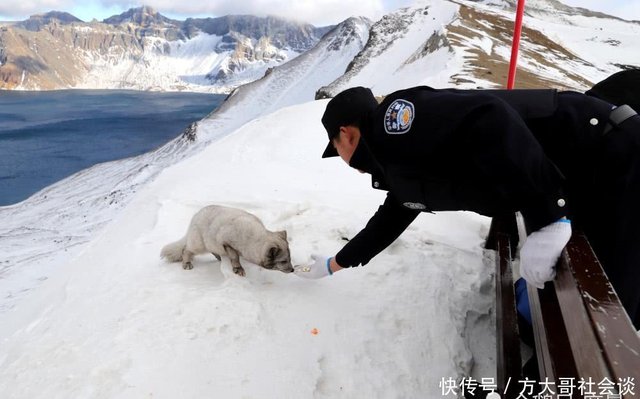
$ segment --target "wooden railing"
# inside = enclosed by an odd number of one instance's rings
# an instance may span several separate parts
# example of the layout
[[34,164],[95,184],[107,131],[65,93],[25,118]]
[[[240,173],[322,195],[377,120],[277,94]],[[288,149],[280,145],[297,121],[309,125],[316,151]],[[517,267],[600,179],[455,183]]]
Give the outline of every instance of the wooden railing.
[[[640,339],[586,238],[582,233],[575,231],[563,253],[556,269],[557,275],[554,281],[546,283],[544,289],[528,288],[540,378],[536,383],[543,384],[553,392],[549,397],[568,398],[589,397],[595,399],[640,399]],[[487,248],[496,250],[497,381],[499,392],[503,398],[523,398],[520,344],[511,263],[514,258],[518,240],[516,218],[510,215],[493,219],[487,243]]]

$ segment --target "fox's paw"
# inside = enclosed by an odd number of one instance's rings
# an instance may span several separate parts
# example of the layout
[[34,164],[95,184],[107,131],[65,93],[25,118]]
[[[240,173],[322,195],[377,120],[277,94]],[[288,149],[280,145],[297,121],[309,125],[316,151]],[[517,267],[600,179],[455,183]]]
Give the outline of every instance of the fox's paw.
[[245,270],[241,267],[234,267],[233,270],[234,273],[240,276],[244,277],[245,275]]
[[193,266],[191,262],[187,262],[183,263],[183,269],[185,270],[189,270],[193,269]]

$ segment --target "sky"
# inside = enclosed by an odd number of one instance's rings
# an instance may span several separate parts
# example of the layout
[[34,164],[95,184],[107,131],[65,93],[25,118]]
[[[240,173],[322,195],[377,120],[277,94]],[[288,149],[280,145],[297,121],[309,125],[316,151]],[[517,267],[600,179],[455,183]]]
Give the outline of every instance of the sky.
[[121,13],[132,7],[148,5],[167,17],[184,20],[188,17],[212,17],[233,14],[248,14],[260,16],[269,15],[277,15],[318,25],[338,23],[351,16],[365,16],[376,20],[386,13],[410,4],[414,0],[260,0],[181,2],[173,0],[143,0],[139,1],[121,0],[0,0],[0,20],[24,20],[30,15],[55,10],[68,12],[85,21],[95,18],[99,20]]
[[[100,20],[144,4],[151,6],[166,16],[177,19],[185,19],[189,17],[213,17],[231,14],[276,15],[311,23],[318,26],[338,23],[351,16],[364,16],[376,20],[386,13],[410,4],[415,0],[261,0],[180,2],[173,0],[147,0],[142,3],[129,0],[0,0],[0,20],[25,20],[29,15],[47,12],[53,10],[68,12],[85,21],[89,21],[94,18]],[[640,20],[640,0],[560,0],[566,4],[603,12],[626,19]]]
[[561,2],[571,6],[581,7],[597,11],[599,11],[625,19],[630,20],[640,20],[640,1],[636,0],[560,0]]

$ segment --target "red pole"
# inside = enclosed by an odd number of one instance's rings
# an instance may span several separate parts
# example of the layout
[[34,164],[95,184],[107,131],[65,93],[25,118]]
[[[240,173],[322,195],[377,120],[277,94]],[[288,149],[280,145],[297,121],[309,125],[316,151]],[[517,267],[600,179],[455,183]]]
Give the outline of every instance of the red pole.
[[525,0],[518,0],[517,7],[517,11],[515,24],[513,38],[511,57],[509,69],[508,81],[507,85],[507,89],[513,89],[515,81],[515,77],[517,64],[517,60],[521,33],[522,27],[522,23]]

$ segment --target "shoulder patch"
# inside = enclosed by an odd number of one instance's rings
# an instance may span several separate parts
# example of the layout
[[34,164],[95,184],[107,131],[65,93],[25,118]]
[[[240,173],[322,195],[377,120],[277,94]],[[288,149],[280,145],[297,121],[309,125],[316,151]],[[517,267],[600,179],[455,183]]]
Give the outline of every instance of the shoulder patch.
[[423,211],[427,209],[426,205],[422,204],[423,203],[406,202],[402,204],[409,209]]
[[401,99],[397,99],[389,105],[385,114],[384,122],[385,126],[385,131],[389,134],[403,134],[409,131],[415,116],[415,111],[414,106],[411,102]]

